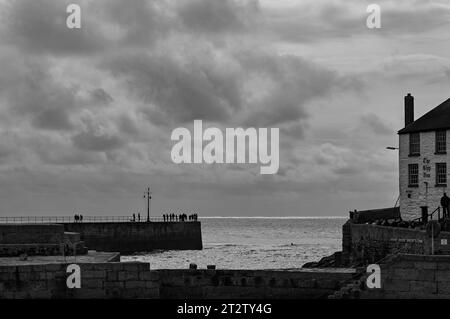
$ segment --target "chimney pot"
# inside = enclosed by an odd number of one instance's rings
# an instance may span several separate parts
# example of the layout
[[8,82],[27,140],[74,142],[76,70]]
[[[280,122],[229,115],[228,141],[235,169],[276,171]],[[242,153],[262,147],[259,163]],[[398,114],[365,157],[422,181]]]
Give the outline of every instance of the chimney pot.
[[405,97],[404,101],[405,105],[405,127],[414,122],[414,97],[410,94],[412,93],[408,93]]

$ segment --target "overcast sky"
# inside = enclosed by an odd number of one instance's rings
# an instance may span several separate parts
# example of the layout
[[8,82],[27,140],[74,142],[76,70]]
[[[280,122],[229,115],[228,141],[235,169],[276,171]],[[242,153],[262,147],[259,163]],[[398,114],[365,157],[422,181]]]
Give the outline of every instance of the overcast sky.
[[[0,216],[39,215],[121,215],[145,211],[144,190],[148,185],[153,190],[152,215],[159,215],[164,211],[196,211],[202,216],[346,216],[350,210],[393,206],[398,196],[397,152],[384,149],[398,144],[397,130],[403,127],[403,96],[410,91],[416,98],[416,117],[450,97],[450,4],[445,0],[259,0],[159,0],[71,0],[0,0]],[[173,129],[180,126],[192,128],[193,119],[202,119],[205,125],[219,127],[280,127],[280,168],[277,175],[259,175],[259,165],[178,165],[172,163],[170,153],[173,143],[169,138]],[[82,30],[71,30],[66,27],[66,5],[78,3],[82,10]],[[368,29],[366,7],[374,1],[382,7],[382,29]]]

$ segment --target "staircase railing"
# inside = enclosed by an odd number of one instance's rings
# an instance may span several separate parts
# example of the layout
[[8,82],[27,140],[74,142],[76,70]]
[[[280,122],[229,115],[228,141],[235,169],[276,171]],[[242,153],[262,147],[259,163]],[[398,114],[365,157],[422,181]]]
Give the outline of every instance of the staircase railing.
[[[427,217],[429,220],[433,220],[433,216],[437,213],[437,220],[439,221],[441,218],[440,211],[440,207],[438,206],[433,212],[427,215]],[[418,222],[423,222],[423,217],[419,217],[414,219],[411,221]]]

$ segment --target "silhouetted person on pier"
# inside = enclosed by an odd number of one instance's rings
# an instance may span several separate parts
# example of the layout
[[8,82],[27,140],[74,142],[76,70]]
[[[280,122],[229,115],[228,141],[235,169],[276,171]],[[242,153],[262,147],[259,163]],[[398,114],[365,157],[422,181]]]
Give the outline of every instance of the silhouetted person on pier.
[[440,201],[441,205],[443,209],[443,216],[444,218],[448,218],[449,217],[449,213],[450,199],[446,194],[445,192],[443,195],[443,196]]
[[133,212],[133,217],[132,221],[135,222],[136,220],[136,216]]
[[75,222],[78,222],[79,217],[78,216],[76,213],[74,217]]
[[83,220],[83,215],[80,214],[79,217],[80,222],[84,221]]
[[140,213],[138,213],[138,222],[140,222]]

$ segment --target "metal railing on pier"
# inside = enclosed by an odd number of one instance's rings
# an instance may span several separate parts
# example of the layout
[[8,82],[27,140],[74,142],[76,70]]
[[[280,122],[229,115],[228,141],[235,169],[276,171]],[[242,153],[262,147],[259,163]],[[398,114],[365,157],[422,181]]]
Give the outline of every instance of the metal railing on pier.
[[[23,224],[46,223],[87,223],[128,222],[142,223],[147,222],[147,218],[141,216],[140,220],[136,219],[134,221],[132,216],[83,216],[82,220],[76,221],[73,216],[27,216],[5,217],[0,217],[0,224]],[[162,217],[150,217],[150,222],[180,222],[182,221],[176,220],[169,220]],[[186,222],[190,222],[193,220],[186,220],[182,222]]]

